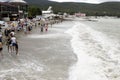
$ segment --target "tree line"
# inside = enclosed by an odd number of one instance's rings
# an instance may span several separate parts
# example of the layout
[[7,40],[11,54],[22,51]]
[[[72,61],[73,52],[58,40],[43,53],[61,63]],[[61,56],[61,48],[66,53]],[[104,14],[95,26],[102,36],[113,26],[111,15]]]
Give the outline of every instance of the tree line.
[[56,3],[52,2],[54,3],[41,4],[37,3],[39,4],[31,4],[29,8],[29,16],[41,15],[42,13],[41,9],[42,10],[48,10],[46,9],[50,6],[54,7],[53,8],[54,13],[56,13],[56,14],[60,12],[63,13],[65,12],[73,15],[74,13],[79,12],[86,13],[87,16],[115,16],[120,17],[120,2],[108,2],[99,4],[95,4],[79,3]]

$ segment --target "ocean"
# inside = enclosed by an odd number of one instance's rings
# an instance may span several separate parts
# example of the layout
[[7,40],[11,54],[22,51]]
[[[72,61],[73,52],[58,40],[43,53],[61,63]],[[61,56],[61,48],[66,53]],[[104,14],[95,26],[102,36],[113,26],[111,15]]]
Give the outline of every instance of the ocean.
[[38,27],[33,30],[30,34],[26,35],[23,34],[19,36],[18,42],[19,44],[19,55],[16,56],[15,53],[9,53],[7,52],[7,48],[4,44],[3,53],[3,58],[0,57],[0,80],[120,80],[120,20],[119,18],[109,17],[100,17],[96,18],[94,17],[91,17],[87,18],[71,18],[61,23],[55,24],[51,27],[51,25],[48,29],[48,32],[40,32],[40,28]]
[[100,18],[94,19],[96,18],[90,18],[90,20],[85,20],[77,19],[77,21],[75,21],[75,25],[69,30],[66,32],[69,33],[72,37],[71,44],[74,52],[77,56],[78,59],[76,64],[73,65],[70,69],[70,74],[69,80],[120,80],[120,22],[119,24],[120,20],[119,18],[115,18],[103,17],[105,18]]

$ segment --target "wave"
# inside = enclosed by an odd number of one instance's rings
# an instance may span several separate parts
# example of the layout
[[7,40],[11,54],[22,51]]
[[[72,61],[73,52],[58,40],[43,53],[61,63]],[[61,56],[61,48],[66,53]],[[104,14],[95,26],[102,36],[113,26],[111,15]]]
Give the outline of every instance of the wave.
[[120,58],[119,60],[120,52],[120,45],[118,41],[110,38],[106,35],[102,33],[91,28],[89,25],[78,22],[75,22],[75,25],[69,30],[66,32],[72,36],[71,44],[74,52],[77,56],[78,60],[77,63],[70,68],[70,75],[69,80],[116,80],[120,79],[120,75],[119,77],[120,71]]

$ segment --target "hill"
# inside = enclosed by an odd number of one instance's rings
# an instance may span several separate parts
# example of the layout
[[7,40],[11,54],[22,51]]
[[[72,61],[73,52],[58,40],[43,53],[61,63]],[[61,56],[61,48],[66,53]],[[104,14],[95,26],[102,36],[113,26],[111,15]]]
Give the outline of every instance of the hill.
[[67,2],[59,3],[46,0],[24,0],[27,1],[29,5],[36,6],[42,9],[43,10],[47,9],[49,6],[53,6],[54,13],[63,12],[67,12],[73,14],[71,13],[78,12],[83,12],[87,14],[88,15],[104,15],[115,16],[115,15],[119,16],[120,14],[120,2],[107,2],[99,4],[95,4],[83,3],[81,3]]

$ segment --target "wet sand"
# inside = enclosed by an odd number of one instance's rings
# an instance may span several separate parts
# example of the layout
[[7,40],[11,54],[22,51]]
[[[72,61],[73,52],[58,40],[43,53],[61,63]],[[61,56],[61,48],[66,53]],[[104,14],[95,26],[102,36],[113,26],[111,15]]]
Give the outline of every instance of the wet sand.
[[54,25],[48,29],[48,32],[40,32],[39,26],[30,33],[31,34],[25,35],[23,35],[25,34],[19,35],[18,43],[19,41],[19,55],[16,56],[15,53],[9,54],[7,51],[7,49],[5,45],[4,48],[3,53],[4,57],[0,59],[0,80],[68,80],[69,74],[69,69],[76,61],[76,57],[72,50],[70,42],[71,38],[72,37],[64,32],[71,28],[74,24],[72,21],[65,21],[61,23],[59,23]]

